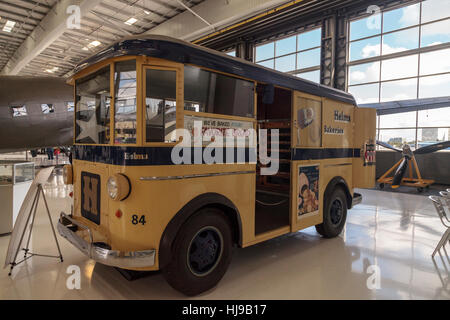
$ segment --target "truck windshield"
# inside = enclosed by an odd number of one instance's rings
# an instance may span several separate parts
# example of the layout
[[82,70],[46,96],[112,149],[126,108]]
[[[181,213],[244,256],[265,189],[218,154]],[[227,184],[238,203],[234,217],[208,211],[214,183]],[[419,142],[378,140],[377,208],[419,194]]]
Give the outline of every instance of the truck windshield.
[[110,67],[107,66],[92,74],[76,81],[75,114],[76,123],[75,126],[75,142],[85,144],[109,144],[110,140],[110,105],[111,101],[110,86]]

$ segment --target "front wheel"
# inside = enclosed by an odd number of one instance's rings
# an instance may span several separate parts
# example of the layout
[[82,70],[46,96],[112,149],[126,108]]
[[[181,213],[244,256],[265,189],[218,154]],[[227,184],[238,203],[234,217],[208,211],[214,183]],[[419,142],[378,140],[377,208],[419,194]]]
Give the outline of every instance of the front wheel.
[[180,229],[175,239],[172,249],[172,258],[170,262],[163,271],[165,278],[172,287],[186,295],[191,296],[197,295],[214,287],[221,279],[225,273],[231,261],[232,251],[232,234],[230,224],[227,217],[219,210],[212,208],[205,208],[193,215]]
[[345,192],[341,187],[336,187],[330,196],[325,198],[323,212],[323,223],[315,226],[318,233],[326,238],[330,238],[338,236],[342,231],[345,225],[347,213],[347,200]]

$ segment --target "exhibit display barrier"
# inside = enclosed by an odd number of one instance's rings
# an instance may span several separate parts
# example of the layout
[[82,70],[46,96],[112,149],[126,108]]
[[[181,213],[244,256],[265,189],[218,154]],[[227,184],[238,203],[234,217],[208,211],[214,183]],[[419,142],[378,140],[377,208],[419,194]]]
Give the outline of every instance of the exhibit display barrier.
[[35,167],[33,162],[1,161],[0,162],[0,201],[2,208],[0,212],[0,235],[11,233],[15,222],[22,204],[35,176]]

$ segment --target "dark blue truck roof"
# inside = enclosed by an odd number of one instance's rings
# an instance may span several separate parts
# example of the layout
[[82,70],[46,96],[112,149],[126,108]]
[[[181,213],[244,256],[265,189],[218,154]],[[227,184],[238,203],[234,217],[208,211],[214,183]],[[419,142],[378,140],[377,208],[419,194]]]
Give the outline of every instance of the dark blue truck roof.
[[356,106],[357,104],[353,96],[349,93],[303,79],[264,67],[258,65],[239,58],[232,57],[223,53],[196,45],[180,40],[165,36],[153,35],[144,35],[146,36],[127,37],[90,57],[81,63],[74,69],[73,74],[91,65],[109,58],[131,55],[146,56],[159,58],[185,64],[191,64],[239,76],[260,82],[290,89],[351,104]]

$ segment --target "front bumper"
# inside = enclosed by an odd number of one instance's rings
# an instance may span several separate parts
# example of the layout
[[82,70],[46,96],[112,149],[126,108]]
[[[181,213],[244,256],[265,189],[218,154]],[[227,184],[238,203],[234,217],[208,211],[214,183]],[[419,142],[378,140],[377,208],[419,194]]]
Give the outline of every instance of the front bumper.
[[[64,213],[61,213],[57,228],[60,235],[65,238],[87,256],[92,259],[100,263],[111,266],[127,269],[151,267],[155,265],[155,258],[156,250],[150,250],[125,252],[107,249],[93,242],[93,238],[92,233],[89,227],[82,224],[78,221],[73,219]],[[87,230],[90,238],[90,243],[78,235],[71,229],[79,229]]]
[[352,201],[352,208],[356,205],[361,203],[362,201],[362,195],[358,193],[354,193]]

